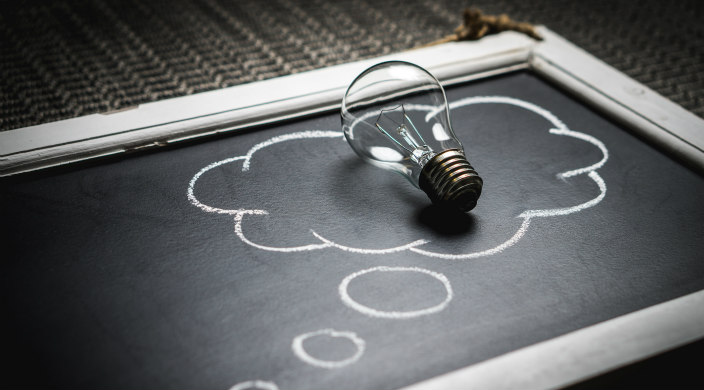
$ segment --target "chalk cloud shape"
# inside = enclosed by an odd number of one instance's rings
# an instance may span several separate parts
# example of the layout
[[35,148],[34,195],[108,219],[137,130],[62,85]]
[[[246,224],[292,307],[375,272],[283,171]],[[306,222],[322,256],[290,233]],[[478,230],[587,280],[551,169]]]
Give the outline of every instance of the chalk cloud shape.
[[[241,241],[251,246],[262,250],[280,252],[298,252],[334,248],[344,251],[361,254],[385,254],[405,251],[409,251],[429,257],[450,260],[464,260],[494,255],[516,244],[527,232],[533,219],[563,216],[573,214],[595,206],[603,200],[606,194],[606,184],[597,171],[607,162],[609,155],[607,148],[600,140],[588,134],[572,130],[551,112],[530,102],[505,96],[478,96],[453,101],[449,104],[450,110],[478,104],[500,104],[518,107],[536,114],[548,121],[552,125],[548,132],[553,135],[569,137],[586,142],[598,148],[603,157],[598,161],[588,166],[559,173],[557,178],[562,180],[581,175],[585,175],[595,183],[599,190],[599,195],[583,203],[568,207],[525,210],[517,216],[522,221],[517,231],[505,241],[491,248],[467,253],[446,253],[428,250],[422,247],[430,241],[423,239],[415,240],[399,246],[379,249],[359,248],[342,245],[326,238],[318,232],[310,230],[316,242],[298,246],[280,247],[255,243],[246,237],[243,230],[245,216],[268,215],[268,210],[248,208],[227,209],[219,208],[202,203],[195,195],[195,188],[198,181],[203,175],[215,168],[227,164],[242,162],[242,172],[250,170],[256,153],[273,145],[296,140],[329,138],[343,138],[342,131],[316,130],[301,131],[277,136],[253,146],[245,155],[233,157],[215,162],[203,168],[193,176],[188,185],[187,194],[188,200],[195,206],[208,213],[232,215],[234,219],[234,233]],[[436,108],[429,106],[411,105],[408,109],[426,111],[426,122],[439,112]]]

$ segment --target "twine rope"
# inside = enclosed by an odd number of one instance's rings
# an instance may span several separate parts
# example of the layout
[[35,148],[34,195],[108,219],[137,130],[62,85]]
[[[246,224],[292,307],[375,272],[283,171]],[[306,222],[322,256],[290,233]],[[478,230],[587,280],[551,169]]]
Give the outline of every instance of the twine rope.
[[484,15],[480,9],[470,7],[463,10],[463,23],[454,30],[454,33],[422,46],[423,47],[435,45],[454,41],[477,40],[487,35],[499,33],[505,31],[516,31],[527,35],[534,39],[539,40],[543,39],[537,32],[532,24],[524,22],[519,22],[512,20],[507,14],[493,15]]

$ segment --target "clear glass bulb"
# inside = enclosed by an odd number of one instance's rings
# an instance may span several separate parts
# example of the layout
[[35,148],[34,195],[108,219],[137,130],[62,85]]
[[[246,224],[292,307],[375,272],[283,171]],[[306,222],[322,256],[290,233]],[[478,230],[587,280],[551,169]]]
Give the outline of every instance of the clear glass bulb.
[[481,193],[483,181],[466,159],[462,144],[455,135],[450,124],[449,111],[444,91],[436,78],[419,66],[402,61],[391,61],[375,65],[361,73],[350,85],[342,101],[341,111],[343,131],[350,146],[364,160],[378,167],[399,173],[405,177],[415,186],[423,190],[435,204],[454,207],[466,211],[473,209]]

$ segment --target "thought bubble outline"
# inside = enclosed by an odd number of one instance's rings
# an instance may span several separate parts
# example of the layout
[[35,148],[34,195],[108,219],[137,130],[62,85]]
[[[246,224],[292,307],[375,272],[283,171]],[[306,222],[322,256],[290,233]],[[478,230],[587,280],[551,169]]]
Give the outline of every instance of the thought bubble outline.
[[278,386],[274,382],[259,380],[252,380],[248,381],[242,382],[236,384],[232,386],[229,390],[247,390],[251,389],[270,390],[279,390]]
[[[295,337],[292,342],[291,348],[295,355],[304,362],[317,367],[329,369],[335,369],[344,367],[352,364],[359,360],[364,353],[366,346],[366,342],[355,333],[350,331],[339,331],[329,328],[319,330],[302,334]],[[313,357],[306,350],[303,344],[305,340],[319,336],[328,336],[334,338],[343,338],[352,342],[357,350],[351,357],[339,360],[326,360]]]
[[[421,239],[399,246],[381,249],[354,248],[338,244],[311,230],[311,234],[321,242],[293,247],[273,247],[255,243],[246,238],[242,227],[244,215],[267,215],[268,211],[259,209],[238,209],[232,210],[217,208],[204,204],[197,199],[194,193],[195,184],[202,175],[217,167],[237,161],[243,161],[242,172],[248,171],[255,153],[267,147],[278,143],[298,140],[322,138],[343,138],[342,131],[318,130],[310,130],[291,133],[273,137],[257,144],[248,150],[247,154],[214,162],[198,171],[190,181],[187,191],[187,198],[195,206],[206,212],[221,214],[234,215],[234,234],[246,244],[263,250],[281,252],[295,252],[334,248],[349,252],[363,254],[385,254],[406,251],[406,250],[429,257],[451,260],[464,260],[497,254],[514,245],[525,235],[533,218],[545,218],[573,214],[594,206],[602,201],[605,196],[607,188],[603,179],[596,171],[606,163],[609,157],[608,149],[598,138],[585,133],[571,130],[556,116],[549,111],[537,105],[519,99],[503,96],[479,96],[465,98],[449,103],[450,110],[476,104],[506,104],[522,108],[541,116],[554,126],[547,131],[551,134],[572,137],[596,146],[602,153],[602,159],[591,165],[557,174],[557,178],[562,180],[579,175],[585,174],[596,183],[600,191],[599,195],[588,201],[574,206],[539,210],[527,210],[516,216],[523,219],[520,227],[512,237],[497,246],[482,251],[460,254],[452,254],[429,251],[419,248],[430,241]],[[443,109],[429,106],[413,105],[408,109],[428,111],[426,122]]]
[[[389,319],[409,319],[436,313],[440,312],[446,308],[454,296],[453,290],[448,279],[444,274],[426,269],[417,267],[399,267],[378,266],[355,272],[345,277],[338,287],[338,292],[343,303],[347,306],[361,313],[371,317]],[[414,272],[428,275],[441,283],[445,290],[446,295],[441,303],[425,308],[407,311],[392,311],[376,309],[360,303],[351,297],[348,290],[350,282],[359,277],[372,272]]]

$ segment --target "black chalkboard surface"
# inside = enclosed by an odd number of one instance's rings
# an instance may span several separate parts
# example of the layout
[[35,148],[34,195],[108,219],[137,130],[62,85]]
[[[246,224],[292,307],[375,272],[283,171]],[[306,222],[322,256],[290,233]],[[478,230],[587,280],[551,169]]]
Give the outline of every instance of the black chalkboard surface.
[[1,205],[3,249],[2,276],[4,355],[10,358],[2,382],[32,385],[137,388],[228,388],[237,384],[289,388],[394,388],[407,385],[608,319],[699,290],[704,289],[704,179],[530,73],[520,72],[447,89],[453,124],[473,164],[485,180],[483,194],[476,209],[466,215],[447,214],[431,206],[426,196],[399,176],[362,163],[343,140],[337,113],[168,150],[2,181]]

